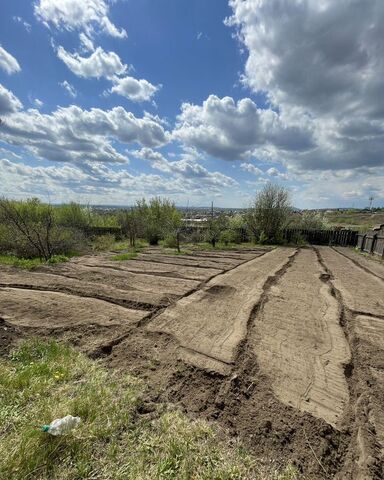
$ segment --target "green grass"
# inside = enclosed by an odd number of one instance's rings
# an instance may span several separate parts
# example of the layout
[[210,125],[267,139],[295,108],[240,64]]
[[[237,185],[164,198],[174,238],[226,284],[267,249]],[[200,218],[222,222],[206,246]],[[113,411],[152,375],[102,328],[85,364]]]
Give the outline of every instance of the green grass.
[[[222,438],[211,425],[203,421],[189,419],[178,411],[167,408],[160,409],[151,420],[139,415],[138,408],[147,389],[140,379],[106,370],[73,349],[53,341],[45,342],[35,339],[26,340],[9,358],[0,360],[0,478],[38,480],[59,480],[104,479],[109,480],[180,479],[184,480],[269,479],[290,480],[298,477],[290,466],[280,473],[271,468],[262,471],[236,440],[231,445]],[[78,427],[66,436],[54,437],[41,431],[39,427],[67,414],[81,417],[82,421]]]
[[111,259],[111,260],[116,261],[124,261],[133,259],[137,257],[137,252],[127,252],[129,253],[124,253],[112,256]]
[[29,259],[21,258],[11,255],[0,255],[0,264],[13,266],[29,270],[31,270],[41,265],[46,264],[55,264],[65,262],[69,260],[67,256],[61,255],[52,256],[47,262],[43,260],[38,258]]
[[131,247],[129,242],[128,240],[122,241],[116,241],[112,247],[112,250],[116,251],[131,250],[138,251],[145,247],[149,245],[145,240],[140,239],[136,240],[134,247]]

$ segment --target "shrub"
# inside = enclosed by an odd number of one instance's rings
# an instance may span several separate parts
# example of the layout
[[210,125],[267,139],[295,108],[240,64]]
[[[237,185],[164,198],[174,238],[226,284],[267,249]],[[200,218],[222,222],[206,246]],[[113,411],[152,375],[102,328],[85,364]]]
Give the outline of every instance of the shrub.
[[290,202],[289,191],[284,187],[268,183],[256,196],[253,205],[247,213],[246,218],[248,227],[256,239],[263,231],[268,243],[278,243],[281,239],[281,232],[287,226],[292,209]]
[[178,246],[177,236],[175,235],[167,235],[169,236],[165,237],[163,245],[166,247],[171,248],[177,248]]
[[111,249],[113,246],[115,241],[115,237],[113,235],[107,234],[105,235],[96,236],[93,240],[92,245],[92,249],[96,251],[100,251],[107,250]]

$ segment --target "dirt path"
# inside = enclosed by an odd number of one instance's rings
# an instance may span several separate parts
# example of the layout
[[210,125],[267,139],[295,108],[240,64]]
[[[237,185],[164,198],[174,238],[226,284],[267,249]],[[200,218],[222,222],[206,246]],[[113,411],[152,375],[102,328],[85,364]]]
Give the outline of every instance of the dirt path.
[[350,357],[349,347],[342,329],[339,324],[340,312],[336,299],[331,295],[329,287],[321,280],[321,275],[326,272],[320,267],[314,250],[302,249],[296,257],[294,262],[283,277],[271,288],[263,310],[254,323],[255,349],[261,370],[270,378],[274,392],[281,401],[298,409],[324,419],[331,425],[336,426],[349,400],[348,388],[344,373],[343,365],[348,364]]
[[170,334],[176,338],[181,346],[180,355],[183,360],[195,366],[220,373],[226,375],[230,373],[233,365],[237,347],[246,336],[248,319],[253,308],[260,300],[264,285],[270,277],[280,270],[293,254],[295,250],[286,248],[274,250],[257,259],[248,262],[224,274],[217,276],[206,284],[204,288],[180,300],[151,322],[146,329],[150,331]]

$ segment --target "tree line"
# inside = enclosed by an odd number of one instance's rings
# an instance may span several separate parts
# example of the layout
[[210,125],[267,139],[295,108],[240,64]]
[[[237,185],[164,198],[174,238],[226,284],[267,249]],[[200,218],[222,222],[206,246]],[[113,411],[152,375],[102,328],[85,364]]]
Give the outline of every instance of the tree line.
[[[253,203],[245,214],[210,216],[204,223],[197,236],[195,231],[188,232],[183,223],[181,214],[173,202],[165,198],[155,197],[149,200],[144,199],[137,201],[133,207],[105,213],[101,213],[89,207],[74,203],[56,206],[42,202],[35,198],[17,201],[5,198],[0,199],[0,253],[14,255],[24,258],[38,257],[46,261],[54,255],[67,255],[73,253],[82,253],[89,242],[89,238],[97,228],[118,229],[122,236],[128,239],[131,247],[135,247],[137,239],[144,239],[151,245],[157,245],[161,240],[165,246],[180,250],[180,241],[208,241],[214,248],[218,242],[225,244],[244,242],[244,232],[257,243],[281,243],[283,229],[292,224],[293,212],[288,189],[269,183],[256,195]],[[307,229],[324,227],[323,220],[318,216],[311,214],[303,214],[294,226]]]

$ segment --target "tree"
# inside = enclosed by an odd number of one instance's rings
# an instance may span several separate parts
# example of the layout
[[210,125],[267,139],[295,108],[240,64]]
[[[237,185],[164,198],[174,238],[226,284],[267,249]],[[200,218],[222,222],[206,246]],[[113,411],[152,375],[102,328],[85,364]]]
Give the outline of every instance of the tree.
[[13,238],[15,243],[19,242],[25,244],[24,253],[30,256],[38,256],[47,261],[53,254],[53,250],[51,236],[55,221],[52,206],[49,204],[44,204],[35,198],[22,201],[14,201],[3,198],[0,201],[0,220],[6,227]]
[[158,197],[154,197],[147,203],[145,199],[143,199],[137,202],[136,208],[143,222],[143,229],[145,237],[151,245],[157,245],[159,241],[170,235],[177,237],[181,223],[181,215],[176,208],[173,202],[165,198]]
[[323,216],[319,213],[308,211],[304,211],[301,215],[293,224],[294,227],[306,230],[319,230],[326,229],[327,225],[325,221]]
[[143,220],[138,209],[134,207],[129,210],[124,210],[118,213],[118,221],[121,227],[123,235],[129,237],[130,246],[134,248],[137,239],[143,229]]
[[225,215],[221,215],[216,218],[212,217],[207,220],[206,239],[211,244],[214,249],[216,244],[220,239],[223,232],[227,229],[228,223],[227,217]]
[[268,243],[280,242],[282,230],[287,226],[292,209],[290,201],[290,193],[285,187],[270,183],[268,183],[261,191],[256,194],[253,204],[247,213],[246,218],[246,222],[256,241],[261,237],[265,238]]

